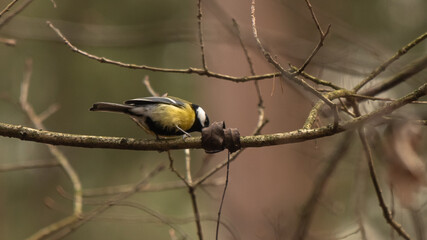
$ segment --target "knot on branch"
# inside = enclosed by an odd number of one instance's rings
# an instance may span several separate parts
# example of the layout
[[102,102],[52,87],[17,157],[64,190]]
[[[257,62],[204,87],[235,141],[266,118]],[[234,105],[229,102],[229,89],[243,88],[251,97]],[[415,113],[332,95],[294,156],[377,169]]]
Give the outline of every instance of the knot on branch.
[[221,121],[222,122],[215,122],[208,127],[202,129],[202,146],[205,150],[206,153],[216,153],[221,151],[227,149],[231,152],[235,152],[241,148],[240,141],[240,135],[239,131],[235,128],[225,128],[225,122]]

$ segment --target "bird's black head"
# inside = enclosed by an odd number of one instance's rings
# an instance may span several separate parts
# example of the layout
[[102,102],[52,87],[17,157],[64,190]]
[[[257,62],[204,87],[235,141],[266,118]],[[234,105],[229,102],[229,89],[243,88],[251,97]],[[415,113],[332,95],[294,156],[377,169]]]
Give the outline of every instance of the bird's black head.
[[192,107],[195,112],[195,121],[189,132],[196,131],[202,132],[201,131],[202,129],[209,126],[209,119],[206,113],[200,106],[193,104],[192,103]]

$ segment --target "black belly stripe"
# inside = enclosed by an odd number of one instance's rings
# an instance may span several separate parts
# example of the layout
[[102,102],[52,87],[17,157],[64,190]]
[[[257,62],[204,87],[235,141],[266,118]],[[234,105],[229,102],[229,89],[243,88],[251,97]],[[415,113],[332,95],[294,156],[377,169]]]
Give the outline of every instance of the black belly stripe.
[[162,126],[155,122],[149,117],[147,117],[145,121],[145,123],[150,130],[156,134],[162,136],[177,136],[185,134],[183,133],[178,129],[176,128],[171,129],[167,128],[163,128]]

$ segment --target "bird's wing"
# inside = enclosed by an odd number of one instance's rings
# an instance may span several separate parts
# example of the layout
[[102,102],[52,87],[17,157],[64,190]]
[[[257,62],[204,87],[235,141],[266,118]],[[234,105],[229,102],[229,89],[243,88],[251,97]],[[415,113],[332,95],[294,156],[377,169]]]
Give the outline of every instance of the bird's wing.
[[142,98],[138,98],[125,101],[125,104],[136,106],[151,104],[159,103],[173,105],[179,107],[184,107],[185,105],[184,101],[178,98],[172,97],[146,97]]

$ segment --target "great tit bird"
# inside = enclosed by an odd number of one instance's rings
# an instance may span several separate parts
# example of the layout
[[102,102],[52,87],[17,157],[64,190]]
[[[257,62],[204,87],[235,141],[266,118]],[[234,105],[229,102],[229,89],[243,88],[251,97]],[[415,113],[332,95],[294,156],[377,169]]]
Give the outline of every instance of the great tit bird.
[[167,97],[147,97],[128,100],[121,104],[105,102],[100,102],[94,103],[90,111],[100,111],[124,113],[128,115],[141,127],[147,132],[154,135],[158,138],[160,136],[164,137],[184,135],[189,136],[189,132],[200,131],[204,128],[209,126],[209,119],[206,113],[200,106],[179,98],[169,96]]

